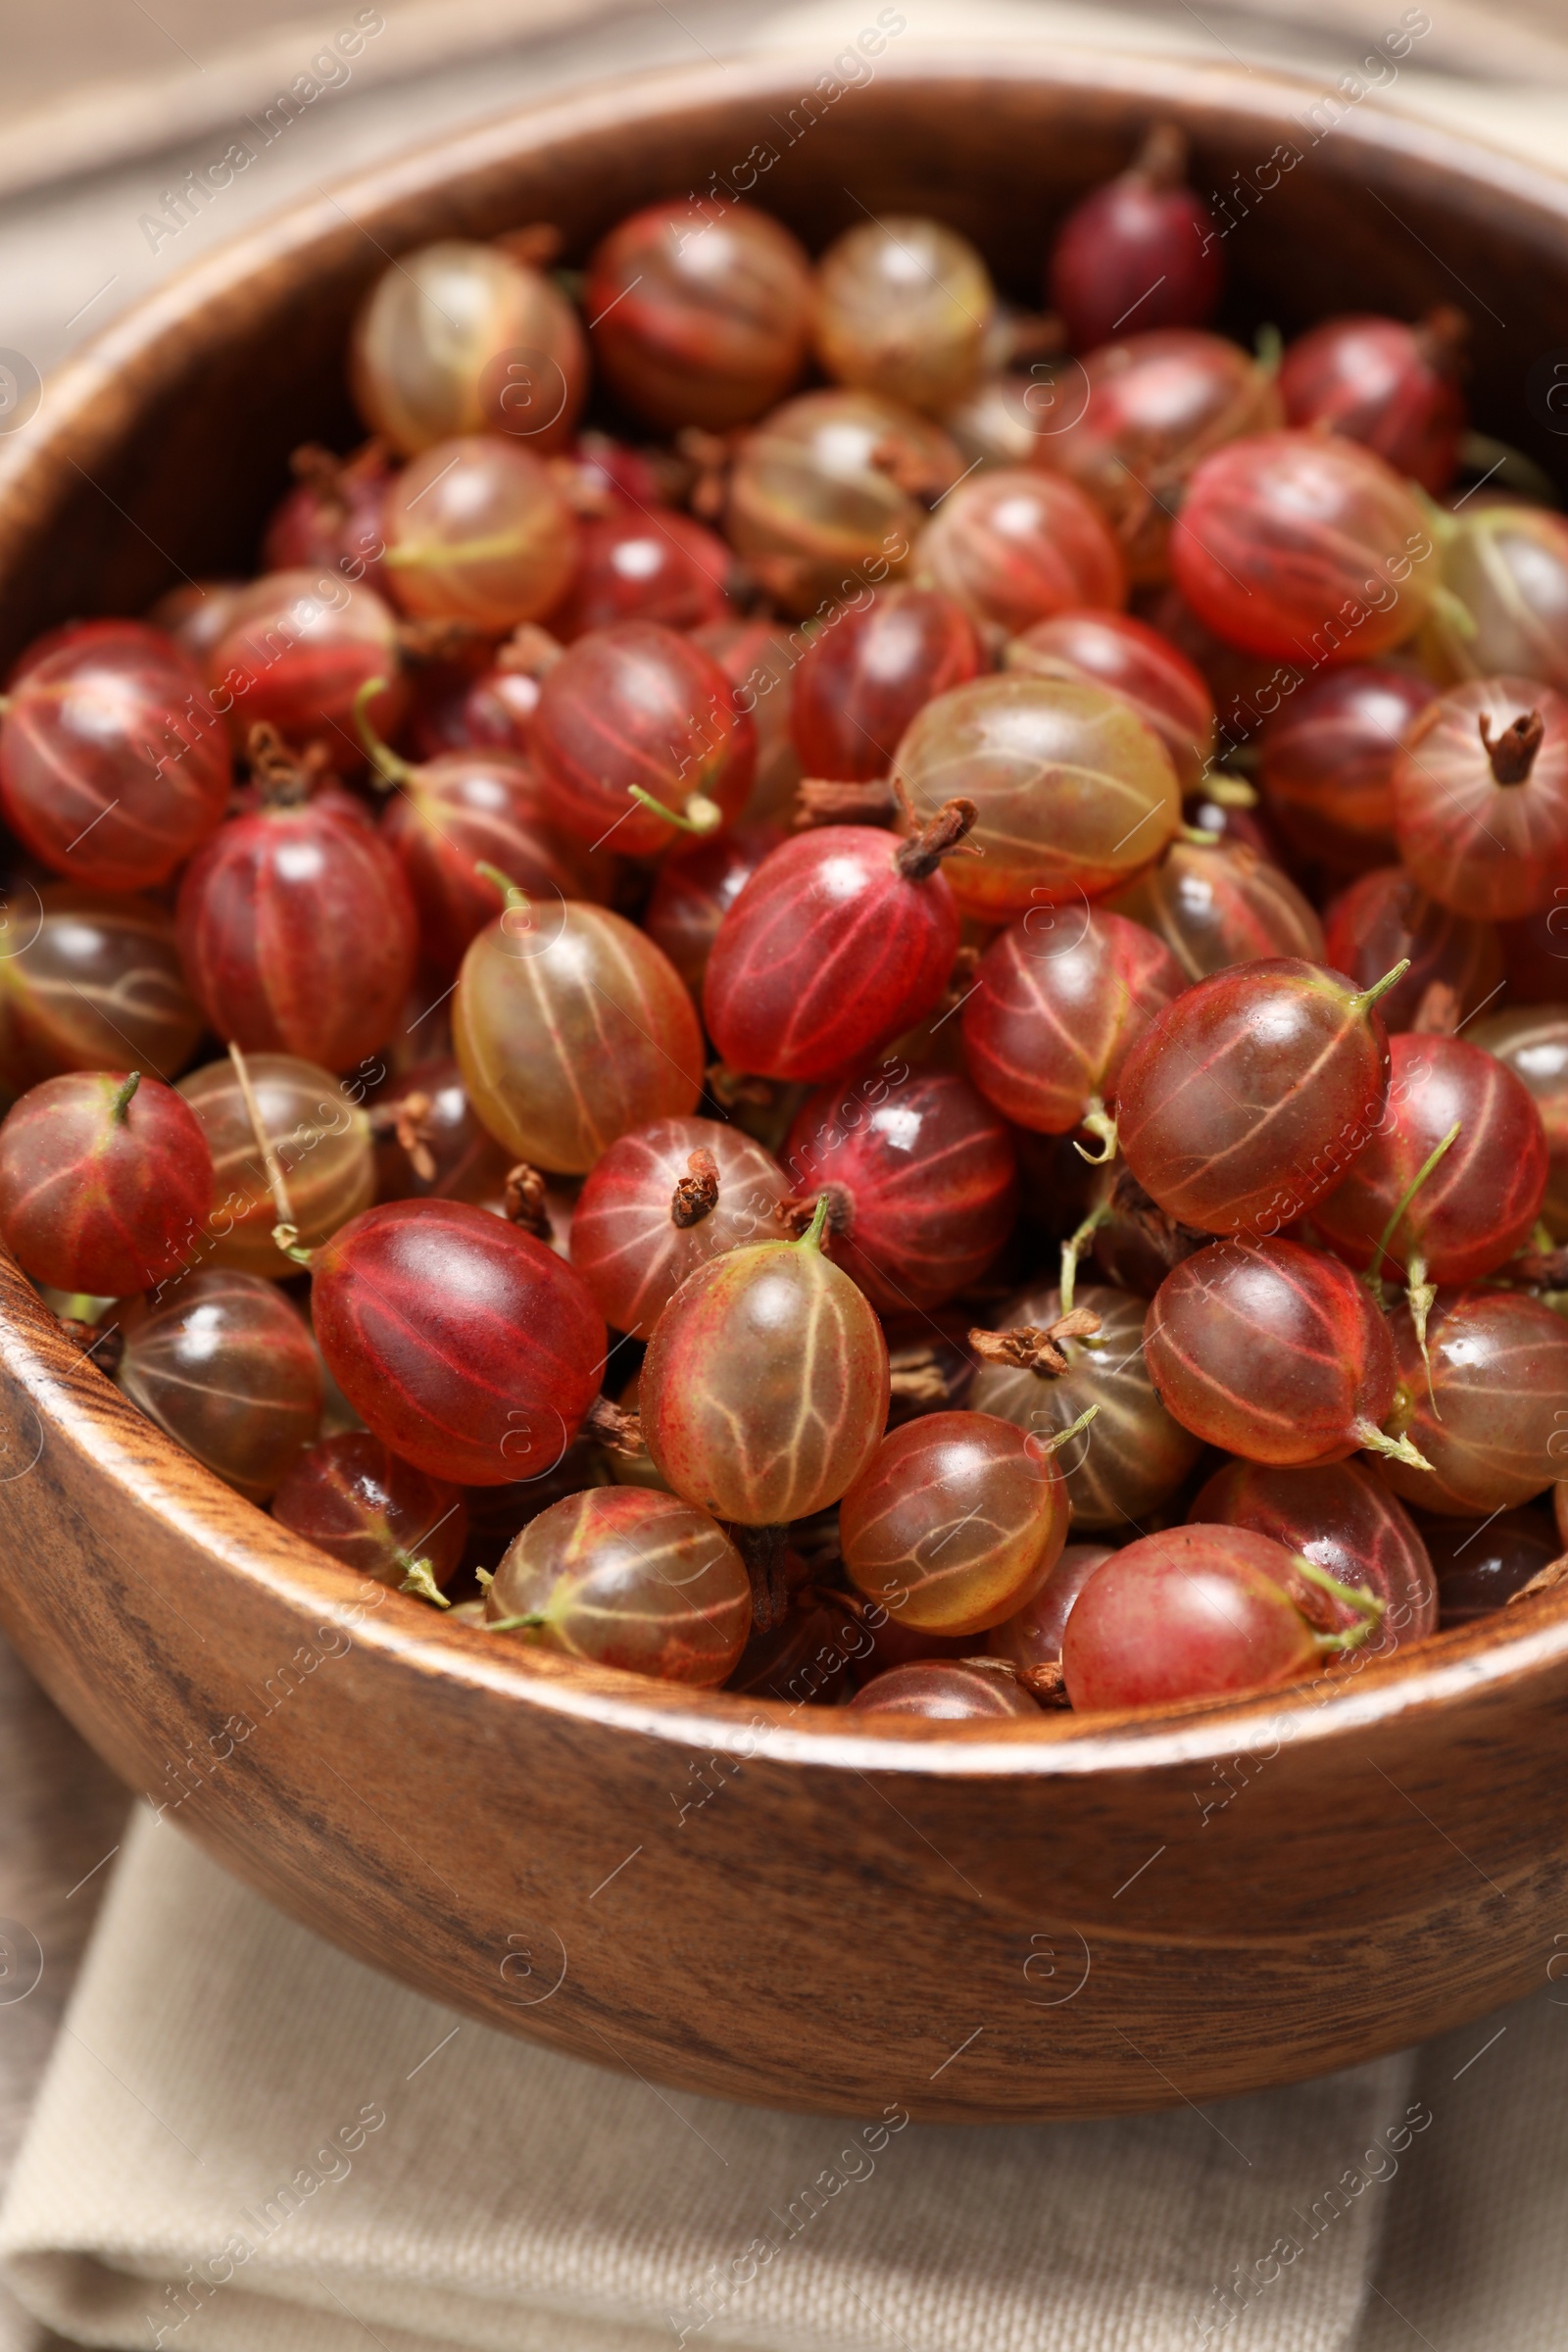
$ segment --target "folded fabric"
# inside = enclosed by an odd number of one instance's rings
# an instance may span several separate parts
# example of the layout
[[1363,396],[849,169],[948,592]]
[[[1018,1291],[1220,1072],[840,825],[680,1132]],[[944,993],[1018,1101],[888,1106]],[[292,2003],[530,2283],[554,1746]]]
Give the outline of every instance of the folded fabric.
[[[1519,2146],[1563,2177],[1560,2120],[1538,2115],[1533,2137],[1497,2132],[1483,2167],[1459,2127],[1471,2075],[1494,2086],[1529,2036],[1523,2018],[1441,2098],[1401,2056],[1273,2094],[1107,2123],[970,2130],[913,2126],[897,2103],[853,2121],[775,2114],[684,2095],[515,2042],[463,2021],[339,1954],[228,1878],[171,1827],[142,1814],[129,1833],[0,2222],[6,2283],[47,2324],[83,2344],[224,2352],[650,2352],[736,2345],[749,2351],[1161,2352],[1202,2344],[1350,2352],[1380,2236],[1433,2170],[1487,2183],[1487,2211],[1498,2208]],[[1396,2237],[1398,2298],[1430,2308],[1420,2222]],[[1560,2087],[1568,2083],[1568,2013],[1544,2006]],[[1504,2341],[1496,2329],[1457,2338],[1444,2307],[1442,2352]],[[1550,2104],[1546,2061],[1536,2057],[1532,2106]]]

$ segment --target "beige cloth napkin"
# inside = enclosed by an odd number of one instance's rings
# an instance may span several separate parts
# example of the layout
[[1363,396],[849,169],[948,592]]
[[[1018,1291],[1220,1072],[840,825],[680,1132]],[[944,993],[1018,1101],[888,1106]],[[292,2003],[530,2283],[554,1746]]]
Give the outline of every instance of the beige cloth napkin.
[[1561,2344],[1568,2273],[1568,1980],[1450,2040],[1283,2092],[1112,2123],[966,2131],[906,2125],[900,2111],[854,2121],[775,2115],[663,2090],[493,2035],[342,1957],[230,1880],[170,1827],[140,1816],[127,1840],[0,2223],[6,2281],[38,2317],[82,2343],[218,2352],[1383,2352],[1426,2342],[1440,2352],[1526,2352]]

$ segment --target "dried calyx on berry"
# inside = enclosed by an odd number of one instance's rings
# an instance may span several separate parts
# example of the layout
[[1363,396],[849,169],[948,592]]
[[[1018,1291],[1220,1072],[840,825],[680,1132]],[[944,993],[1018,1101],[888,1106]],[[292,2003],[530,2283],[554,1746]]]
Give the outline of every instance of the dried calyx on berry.
[[999,1333],[979,1327],[968,1332],[969,1345],[984,1363],[1025,1370],[1043,1378],[1062,1376],[1071,1368],[1062,1342],[1072,1339],[1093,1337],[1101,1330],[1102,1319],[1094,1309],[1073,1306],[1048,1326],[1026,1325]]
[[275,808],[300,806],[309,801],[326,779],[330,770],[330,754],[324,742],[311,742],[298,754],[290,747],[275,726],[264,720],[251,726],[246,741],[246,759],[265,807]]
[[1544,738],[1545,724],[1541,711],[1534,710],[1516,718],[1494,737],[1489,713],[1482,712],[1477,722],[1482,743],[1487,752],[1494,779],[1499,785],[1516,786],[1528,781]]

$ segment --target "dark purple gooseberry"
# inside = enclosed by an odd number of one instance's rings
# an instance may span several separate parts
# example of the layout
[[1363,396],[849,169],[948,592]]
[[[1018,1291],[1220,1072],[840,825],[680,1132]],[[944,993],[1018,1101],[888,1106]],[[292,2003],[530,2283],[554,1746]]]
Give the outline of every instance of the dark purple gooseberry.
[[[435,1599],[461,1564],[467,1531],[467,1511],[460,1491],[392,1454],[382,1442],[366,1431],[348,1431],[327,1439],[302,1454],[277,1489],[272,1507],[275,1519],[330,1556],[381,1584]],[[271,1285],[255,1285],[276,1295]]]
[[1153,126],[1137,156],[1124,172],[1080,201],[1062,222],[1052,250],[1047,281],[1048,301],[1063,319],[1071,346],[1081,352],[1101,345],[1118,331],[1206,325],[1218,306],[1223,280],[1219,234],[1212,212],[1185,181],[1188,149],[1184,134],[1171,123]]

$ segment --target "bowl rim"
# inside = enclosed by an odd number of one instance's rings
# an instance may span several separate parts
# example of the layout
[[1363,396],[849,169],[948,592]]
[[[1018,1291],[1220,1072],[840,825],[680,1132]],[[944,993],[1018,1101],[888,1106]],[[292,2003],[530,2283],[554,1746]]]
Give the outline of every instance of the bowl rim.
[[[1498,1684],[1562,1679],[1568,1668],[1568,1587],[1533,1599],[1515,1625],[1502,1610],[1382,1658],[1359,1652],[1333,1674],[1269,1691],[1181,1707],[977,1725],[889,1719],[720,1690],[697,1692],[514,1644],[486,1647],[467,1626],[448,1626],[421,1602],[371,1585],[293,1535],[208,1471],[115,1390],[62,1329],[7,1253],[0,1253],[0,1358],[46,1428],[80,1453],[134,1508],[155,1514],[299,1621],[353,1622],[359,1642],[409,1668],[556,1713],[660,1740],[829,1770],[947,1779],[1140,1775],[1364,1731],[1369,1725],[1439,1708]],[[63,476],[121,431],[126,376],[145,386],[188,364],[192,317],[203,316],[213,336],[250,279],[364,230],[362,219],[508,164],[524,141],[536,155],[637,121],[785,97],[823,63],[819,51],[794,47],[729,62],[629,74],[458,127],[269,214],[144,295],[47,378],[37,416],[0,454],[0,563],[28,526],[27,475]],[[907,86],[968,84],[1011,94],[1080,89],[1138,106],[1273,130],[1300,122],[1292,108],[1324,96],[1310,76],[1208,65],[1155,53],[1108,53],[1038,39],[1008,43],[918,40],[879,59],[876,78]],[[1405,113],[1358,108],[1332,128],[1360,155],[1413,163],[1538,212],[1544,233],[1568,232],[1568,182],[1467,134]]]

